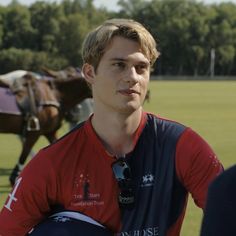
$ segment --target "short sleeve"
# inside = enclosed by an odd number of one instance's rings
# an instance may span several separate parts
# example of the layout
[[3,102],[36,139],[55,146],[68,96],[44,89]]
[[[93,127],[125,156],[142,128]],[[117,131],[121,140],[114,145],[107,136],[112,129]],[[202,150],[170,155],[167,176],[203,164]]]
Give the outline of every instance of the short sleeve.
[[205,140],[190,128],[187,128],[181,136],[177,144],[176,151],[176,171],[179,178],[181,182],[187,190],[192,196],[197,206],[204,208],[209,184],[223,171],[223,167],[213,150]]

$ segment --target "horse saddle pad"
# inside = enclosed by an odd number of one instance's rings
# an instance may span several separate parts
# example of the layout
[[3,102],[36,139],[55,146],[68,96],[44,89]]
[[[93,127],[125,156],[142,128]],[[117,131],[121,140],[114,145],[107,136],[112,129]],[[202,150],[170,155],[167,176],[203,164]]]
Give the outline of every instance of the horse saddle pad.
[[22,114],[17,104],[15,95],[13,94],[9,88],[0,87],[0,113],[3,113],[16,115],[20,115]]

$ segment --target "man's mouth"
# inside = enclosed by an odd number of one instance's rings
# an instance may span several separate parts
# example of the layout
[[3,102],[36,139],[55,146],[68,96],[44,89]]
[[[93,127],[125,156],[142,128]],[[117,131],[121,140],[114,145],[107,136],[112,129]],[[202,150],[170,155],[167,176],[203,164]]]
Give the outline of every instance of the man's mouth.
[[132,89],[124,89],[117,91],[123,95],[129,96],[130,95],[136,94],[140,95],[141,94],[137,91]]

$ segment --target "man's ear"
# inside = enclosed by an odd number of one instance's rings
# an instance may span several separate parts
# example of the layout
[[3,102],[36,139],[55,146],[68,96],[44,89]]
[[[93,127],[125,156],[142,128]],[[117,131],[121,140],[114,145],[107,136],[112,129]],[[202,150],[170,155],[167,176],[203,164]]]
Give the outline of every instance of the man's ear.
[[94,83],[95,73],[94,67],[91,64],[85,63],[82,68],[82,71],[85,78],[88,83],[92,85]]

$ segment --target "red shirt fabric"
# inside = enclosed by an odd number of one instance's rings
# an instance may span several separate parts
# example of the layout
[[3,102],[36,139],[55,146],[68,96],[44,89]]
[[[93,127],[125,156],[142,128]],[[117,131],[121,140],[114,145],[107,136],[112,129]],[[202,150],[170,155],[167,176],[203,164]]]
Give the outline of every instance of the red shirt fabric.
[[[112,172],[111,164],[117,159],[108,154],[92,127],[91,118],[53,144],[41,150],[27,165],[22,172],[0,213],[0,236],[21,236],[25,235],[46,216],[51,212],[53,206],[59,205],[68,210],[80,212],[92,218],[115,232],[119,232],[122,227],[120,210],[117,199],[119,192],[117,182]],[[175,168],[178,179],[183,186],[192,196],[197,206],[204,208],[208,186],[217,175],[222,172],[223,168],[210,146],[195,132],[190,128],[186,128],[179,138],[176,146],[175,157]],[[185,211],[187,199],[186,197],[185,207],[174,224],[168,230],[168,236],[175,236],[179,235]],[[134,149],[144,128],[147,124],[147,113],[143,113],[143,117],[139,127],[134,137]],[[119,233],[116,235],[123,235]]]

